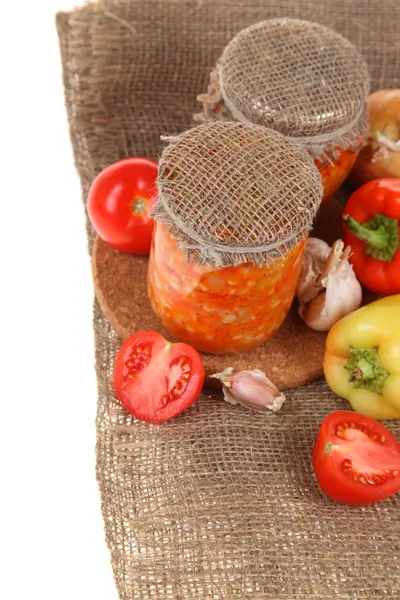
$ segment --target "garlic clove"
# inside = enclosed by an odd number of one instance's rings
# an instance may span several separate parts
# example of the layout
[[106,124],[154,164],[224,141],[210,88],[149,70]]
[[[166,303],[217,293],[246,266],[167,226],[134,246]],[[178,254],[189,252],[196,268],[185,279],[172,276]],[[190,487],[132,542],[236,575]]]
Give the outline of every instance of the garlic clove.
[[320,239],[311,237],[307,241],[305,249],[304,257],[296,290],[296,296],[300,303],[304,303],[309,302],[319,294],[321,290],[321,285],[316,281],[323,271],[327,259],[331,251],[330,247],[327,243]]
[[262,371],[259,370],[234,372],[233,368],[229,368],[221,373],[214,374],[211,377],[218,379],[222,382],[223,388],[224,399],[231,404],[240,404],[245,407],[260,412],[278,411],[285,400],[285,397]]
[[328,312],[326,308],[326,290],[310,302],[299,307],[299,313],[302,318],[309,327],[314,330],[323,332],[330,330],[330,314],[328,317]]
[[328,256],[324,267],[316,282],[316,286],[320,285],[320,292],[308,302],[300,302],[299,314],[309,327],[317,331],[327,331],[344,316],[355,310],[361,305],[362,297],[362,289],[348,260],[351,250],[349,246],[345,249],[342,241],[338,240],[333,246]]
[[341,260],[344,247],[344,242],[339,239],[333,245],[326,260],[322,270],[321,274],[317,280],[317,284],[327,287],[325,283],[328,277],[338,265]]

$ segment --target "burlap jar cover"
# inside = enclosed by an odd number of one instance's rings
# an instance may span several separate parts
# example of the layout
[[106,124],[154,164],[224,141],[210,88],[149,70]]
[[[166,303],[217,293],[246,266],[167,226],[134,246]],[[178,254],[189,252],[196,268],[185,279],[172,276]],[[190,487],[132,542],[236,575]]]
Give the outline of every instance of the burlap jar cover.
[[159,163],[158,190],[158,203],[153,215],[156,221],[163,221],[170,226],[169,231],[189,260],[219,268],[237,265],[248,262],[259,266],[268,264],[282,257],[310,231],[322,197],[322,186],[316,167],[306,152],[276,132],[256,125],[223,121],[193,128],[174,138],[167,138],[169,143],[162,153]]
[[308,150],[312,155],[320,157],[334,155],[337,149],[358,146],[368,130],[366,99],[369,89],[369,78],[367,66],[360,53],[349,41],[330,29],[313,22],[285,18],[263,21],[241,31],[230,42],[224,50],[211,77],[208,93],[198,97],[203,104],[203,112],[195,116],[196,120],[234,119],[244,122],[250,122],[274,129]]
[[[330,411],[348,407],[322,384],[291,391],[281,412],[271,418],[236,408],[204,396],[183,416],[159,427],[133,420],[117,403],[110,380],[119,341],[95,304],[96,365],[99,387],[97,419],[97,475],[100,487],[106,536],[119,595],[122,600],[354,600],[399,597],[399,500],[398,496],[372,507],[354,508],[337,505],[324,498],[315,484],[310,463],[310,452],[319,424]],[[373,89],[400,85],[400,48],[398,41],[400,6],[396,0],[332,0],[328,5],[317,0],[296,0],[285,2],[248,0],[240,4],[227,0],[180,1],[160,0],[109,0],[58,16],[67,106],[76,163],[82,182],[84,199],[94,176],[107,165],[127,155],[158,157],[161,133],[177,134],[190,126],[196,107],[196,95],[205,89],[210,71],[233,34],[253,23],[280,15],[315,20],[341,32],[364,51],[370,69]],[[390,429],[400,439],[400,424],[391,421]],[[93,241],[93,232],[89,226],[89,247]]]

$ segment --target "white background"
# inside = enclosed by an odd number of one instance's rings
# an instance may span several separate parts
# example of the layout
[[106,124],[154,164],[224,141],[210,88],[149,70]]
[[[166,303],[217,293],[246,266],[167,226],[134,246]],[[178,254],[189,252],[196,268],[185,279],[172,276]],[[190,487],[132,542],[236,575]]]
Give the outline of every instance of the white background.
[[92,287],[78,177],[74,168],[65,112],[58,43],[54,21],[55,10],[71,8],[76,3],[59,0],[11,0],[2,8],[0,31],[0,100],[1,246],[0,303],[1,333],[0,386],[1,420],[0,443],[1,477],[0,504],[1,528],[0,597],[4,600],[115,600],[117,596],[104,537],[98,489],[95,477],[95,433],[96,389],[92,325]]

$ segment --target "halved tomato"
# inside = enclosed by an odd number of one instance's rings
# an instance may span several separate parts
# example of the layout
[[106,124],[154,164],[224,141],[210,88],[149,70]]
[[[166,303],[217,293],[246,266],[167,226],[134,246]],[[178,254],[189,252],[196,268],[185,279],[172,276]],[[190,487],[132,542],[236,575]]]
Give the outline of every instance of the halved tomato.
[[158,422],[167,420],[177,415],[186,409],[196,400],[200,393],[204,382],[204,367],[200,356],[197,351],[187,344],[182,343],[172,344],[159,334],[151,331],[143,331],[133,335],[124,342],[117,356],[114,371],[114,384],[118,398],[129,412],[139,419],[151,422]]
[[389,497],[400,490],[400,444],[392,434],[380,423],[370,418],[351,411],[337,411],[329,415],[321,425],[313,450],[313,466],[319,484],[323,492],[332,499],[343,503],[357,505],[371,504]]

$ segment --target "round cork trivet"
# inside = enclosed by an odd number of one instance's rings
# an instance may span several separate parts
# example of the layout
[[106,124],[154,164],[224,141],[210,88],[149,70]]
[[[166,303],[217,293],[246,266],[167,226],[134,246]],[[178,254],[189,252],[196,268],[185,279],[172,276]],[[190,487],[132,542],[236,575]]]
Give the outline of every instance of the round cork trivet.
[[[266,373],[280,389],[295,387],[308,383],[323,376],[323,359],[326,335],[309,329],[297,315],[296,307],[293,306],[285,322],[273,337],[254,350],[233,355],[202,355],[207,376],[222,371],[229,366],[238,370],[258,369]],[[118,252],[97,238],[93,250],[92,263],[95,293],[100,306],[105,316],[118,335],[124,340],[135,332],[142,330],[154,330],[169,338],[170,337],[152,310],[148,298],[146,281],[148,262],[147,258]],[[341,207],[336,201],[332,200],[323,206],[313,234],[324,239],[329,243],[333,243],[340,235]],[[207,380],[208,387],[215,381],[215,387],[220,386],[216,380]]]

